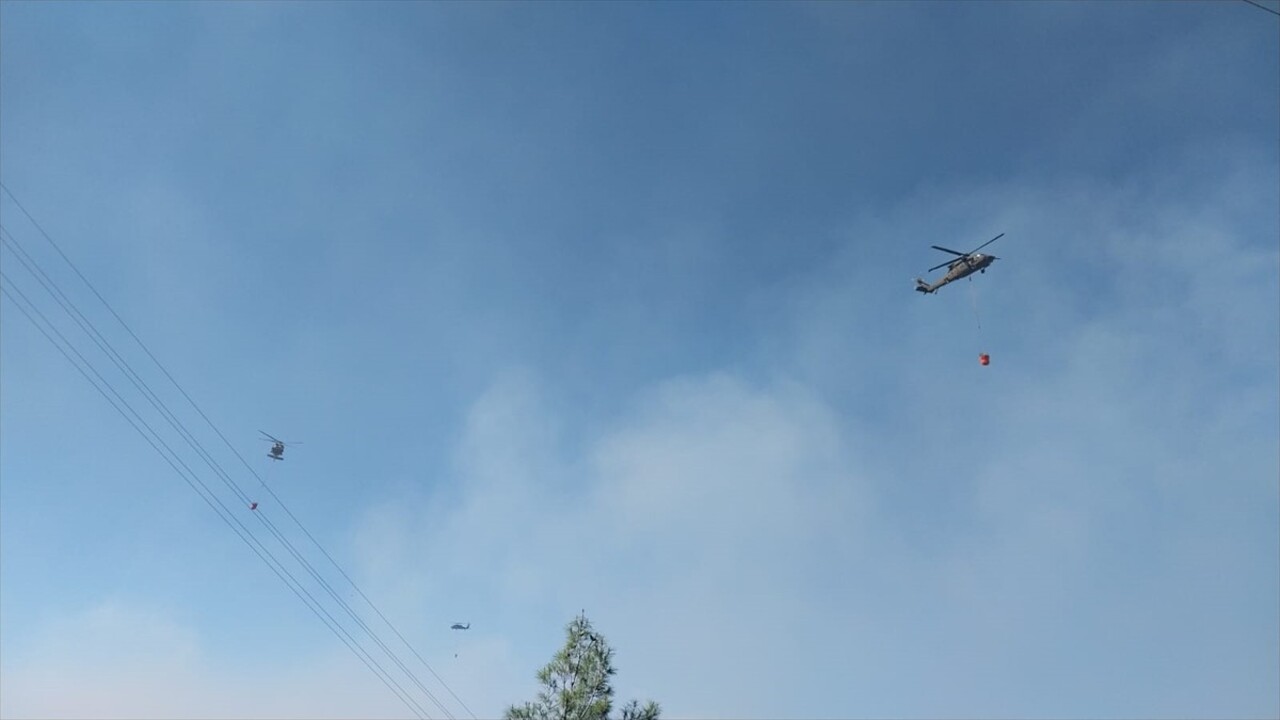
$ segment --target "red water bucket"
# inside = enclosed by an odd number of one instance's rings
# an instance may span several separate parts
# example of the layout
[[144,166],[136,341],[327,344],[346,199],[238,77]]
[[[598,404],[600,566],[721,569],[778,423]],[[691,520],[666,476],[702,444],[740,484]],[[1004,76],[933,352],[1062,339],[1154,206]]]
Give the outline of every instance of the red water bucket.
[[981,365],[986,366],[990,364],[990,355],[982,352],[979,356],[979,361]]

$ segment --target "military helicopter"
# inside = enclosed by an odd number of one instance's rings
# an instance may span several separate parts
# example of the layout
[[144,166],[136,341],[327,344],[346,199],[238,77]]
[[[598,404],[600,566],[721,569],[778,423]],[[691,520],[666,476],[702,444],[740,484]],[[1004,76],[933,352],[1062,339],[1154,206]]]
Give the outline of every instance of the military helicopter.
[[930,268],[928,273],[944,266],[948,267],[947,274],[937,282],[932,284],[927,283],[922,279],[916,278],[916,291],[931,295],[944,285],[977,272],[985,273],[986,268],[999,258],[995,256],[982,254],[977,251],[1002,237],[1004,232],[967,253],[962,253],[946,248],[934,245],[934,249],[958,256],[956,260],[950,260]]
[[464,623],[466,624],[460,623],[455,623],[451,626],[451,630],[468,630],[470,626],[470,622]]
[[274,443],[267,456],[274,460],[283,460],[283,454],[284,450],[287,445],[298,445],[302,442],[284,442],[265,432],[260,430],[259,432],[265,436],[262,440]]

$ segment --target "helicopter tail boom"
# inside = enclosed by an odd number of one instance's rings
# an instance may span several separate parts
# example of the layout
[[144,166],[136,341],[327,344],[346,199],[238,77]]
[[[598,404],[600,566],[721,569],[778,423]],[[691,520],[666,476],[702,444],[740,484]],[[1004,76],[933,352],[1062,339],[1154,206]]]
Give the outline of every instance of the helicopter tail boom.
[[926,294],[935,293],[936,287],[930,285],[920,278],[916,278],[916,285],[915,290]]

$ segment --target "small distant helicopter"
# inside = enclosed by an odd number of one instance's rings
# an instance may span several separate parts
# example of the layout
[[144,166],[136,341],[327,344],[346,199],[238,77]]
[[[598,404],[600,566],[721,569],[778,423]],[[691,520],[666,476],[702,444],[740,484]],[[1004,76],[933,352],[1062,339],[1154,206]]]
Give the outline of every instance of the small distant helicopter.
[[995,256],[982,254],[978,251],[1004,236],[1004,232],[994,238],[967,253],[962,253],[946,248],[934,245],[934,249],[958,256],[956,260],[950,260],[930,268],[928,273],[944,266],[948,267],[947,274],[937,282],[932,284],[927,283],[922,279],[916,278],[916,291],[930,295],[946,284],[970,275],[976,272],[985,273],[986,268],[999,258]]
[[[471,622],[465,623],[453,623],[451,626],[451,630],[460,631],[465,631],[469,630]],[[460,636],[455,636],[460,639],[455,639],[454,656],[457,659],[459,647],[461,643]]]
[[260,430],[259,432],[265,436],[262,440],[274,443],[267,456],[274,460],[283,460],[283,453],[286,446],[297,445],[303,444],[300,442],[284,442],[265,432]]

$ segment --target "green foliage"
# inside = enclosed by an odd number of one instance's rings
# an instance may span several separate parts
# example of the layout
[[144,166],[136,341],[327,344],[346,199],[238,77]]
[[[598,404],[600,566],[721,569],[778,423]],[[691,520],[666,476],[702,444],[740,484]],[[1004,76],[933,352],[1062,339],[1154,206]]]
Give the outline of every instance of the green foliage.
[[[537,675],[543,686],[537,701],[507,708],[505,720],[609,720],[614,691],[610,679],[615,673],[612,663],[614,653],[603,636],[595,631],[583,613],[568,624],[566,644]],[[659,720],[660,706],[651,700],[642,707],[632,699],[623,709],[619,720]]]
[[621,720],[659,720],[660,712],[660,706],[655,701],[649,701],[641,708],[636,701],[632,700],[623,708]]

